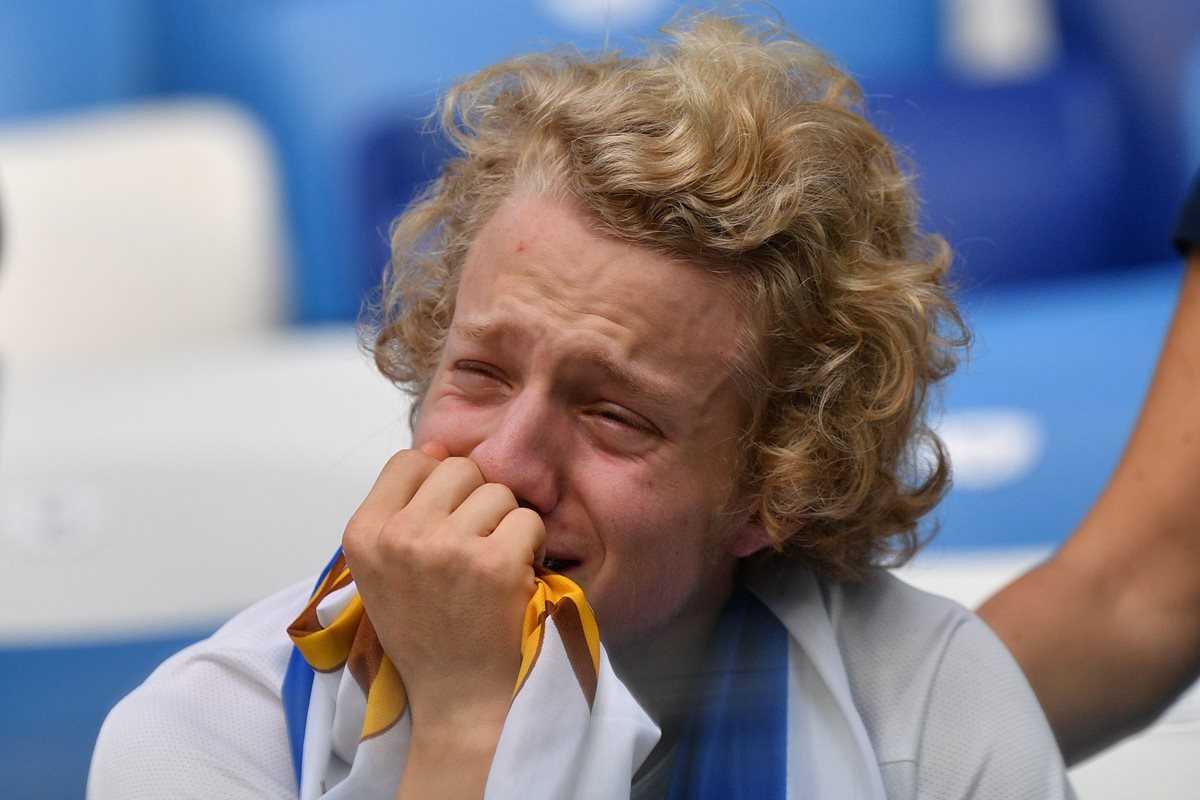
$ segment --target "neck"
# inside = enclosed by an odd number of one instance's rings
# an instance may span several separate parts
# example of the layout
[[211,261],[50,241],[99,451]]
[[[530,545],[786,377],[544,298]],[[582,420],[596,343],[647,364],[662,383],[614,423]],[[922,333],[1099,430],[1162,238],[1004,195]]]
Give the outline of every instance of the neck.
[[717,605],[674,619],[671,624],[639,637],[634,641],[610,649],[609,654],[615,671],[642,706],[661,728],[662,734],[656,746],[639,770],[638,778],[665,757],[676,744],[688,715],[695,706],[707,676],[708,652],[717,620],[727,600],[726,594]]

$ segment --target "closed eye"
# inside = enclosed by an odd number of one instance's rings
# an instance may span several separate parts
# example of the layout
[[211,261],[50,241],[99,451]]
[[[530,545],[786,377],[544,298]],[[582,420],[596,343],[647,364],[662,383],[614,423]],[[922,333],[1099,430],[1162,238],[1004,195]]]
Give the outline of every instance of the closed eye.
[[614,411],[608,410],[598,412],[599,416],[630,427],[639,429],[645,427],[629,417]]
[[454,363],[453,368],[454,382],[465,390],[498,388],[508,385],[499,369],[486,363],[468,360],[462,360]]
[[627,436],[661,436],[662,434],[654,424],[640,415],[618,406],[607,404],[602,404],[590,410],[589,416],[598,421],[602,425]]

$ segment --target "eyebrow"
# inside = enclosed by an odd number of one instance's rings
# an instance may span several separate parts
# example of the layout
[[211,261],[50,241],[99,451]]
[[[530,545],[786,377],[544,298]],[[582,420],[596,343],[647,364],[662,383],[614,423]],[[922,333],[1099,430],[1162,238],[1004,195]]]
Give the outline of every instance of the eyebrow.
[[599,370],[607,380],[633,396],[666,408],[677,406],[682,399],[677,393],[673,393],[663,380],[648,372],[618,361],[610,353],[600,350],[590,349],[579,355],[579,360]]
[[454,321],[451,327],[451,332],[473,341],[487,341],[504,338],[515,333],[514,327],[508,323],[469,323]]
[[[572,356],[571,362],[595,369],[602,373],[607,380],[631,395],[667,408],[678,406],[682,398],[679,392],[673,392],[666,382],[649,372],[621,361],[605,350],[597,348],[589,348]],[[475,323],[469,322],[454,322],[450,331],[468,340],[481,343],[502,342],[507,339],[522,339],[525,335],[508,321]]]

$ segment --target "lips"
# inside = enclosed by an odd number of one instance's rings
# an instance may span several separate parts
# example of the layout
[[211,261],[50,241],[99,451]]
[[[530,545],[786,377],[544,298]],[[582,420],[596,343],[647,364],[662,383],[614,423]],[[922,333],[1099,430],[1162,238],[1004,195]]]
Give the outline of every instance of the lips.
[[541,564],[543,569],[564,574],[577,569],[586,557],[588,550],[586,546],[568,533],[556,530],[548,533],[544,545],[544,557]]

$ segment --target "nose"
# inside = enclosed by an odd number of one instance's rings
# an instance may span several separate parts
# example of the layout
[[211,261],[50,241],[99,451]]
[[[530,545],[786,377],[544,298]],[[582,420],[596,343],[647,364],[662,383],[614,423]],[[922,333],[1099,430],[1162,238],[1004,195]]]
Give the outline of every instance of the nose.
[[539,397],[527,390],[503,405],[493,426],[471,452],[470,457],[479,467],[485,480],[506,485],[512,490],[519,503],[545,516],[551,512],[559,502],[562,458],[565,448],[566,424],[547,399]]

